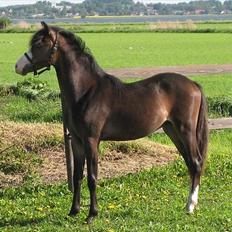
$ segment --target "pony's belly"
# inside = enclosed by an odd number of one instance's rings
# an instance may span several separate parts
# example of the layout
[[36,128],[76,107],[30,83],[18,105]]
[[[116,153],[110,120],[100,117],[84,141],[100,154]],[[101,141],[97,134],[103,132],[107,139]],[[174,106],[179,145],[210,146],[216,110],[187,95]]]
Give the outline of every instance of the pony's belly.
[[103,130],[101,135],[101,139],[104,140],[111,140],[120,141],[133,140],[141,138],[146,136],[152,133],[158,129],[162,125],[155,125],[148,127],[143,127],[136,125],[127,125],[121,126],[123,125],[117,126],[108,124]]
[[123,141],[134,140],[141,138],[142,138],[148,135],[149,134],[142,134],[132,135],[124,133],[122,136],[120,133],[120,135],[116,133],[103,133],[101,137],[101,140],[119,141]]
[[143,105],[139,105],[136,107],[134,106],[133,110],[123,110],[116,112],[109,117],[104,126],[101,135],[101,139],[116,140],[132,140],[144,137],[152,133],[161,127],[164,122],[166,121],[167,117],[166,118],[167,113],[159,106],[159,110],[158,112],[155,110],[158,106],[155,106],[151,108],[147,108]]

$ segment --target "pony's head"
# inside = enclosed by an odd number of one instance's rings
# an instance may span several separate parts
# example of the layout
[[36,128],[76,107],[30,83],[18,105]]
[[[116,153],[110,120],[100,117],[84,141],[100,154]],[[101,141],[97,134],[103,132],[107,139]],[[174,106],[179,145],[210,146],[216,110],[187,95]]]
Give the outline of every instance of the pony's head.
[[43,28],[37,32],[36,32],[32,38],[30,43],[30,47],[29,51],[24,54],[17,62],[15,66],[15,70],[17,74],[25,75],[29,73],[30,72],[34,72],[35,75],[42,72],[37,72],[37,71],[44,68],[46,69],[42,70],[42,71],[50,69],[50,65],[54,64],[54,56],[56,52],[58,47],[57,38],[57,33],[56,31],[51,29],[45,22],[41,22]]

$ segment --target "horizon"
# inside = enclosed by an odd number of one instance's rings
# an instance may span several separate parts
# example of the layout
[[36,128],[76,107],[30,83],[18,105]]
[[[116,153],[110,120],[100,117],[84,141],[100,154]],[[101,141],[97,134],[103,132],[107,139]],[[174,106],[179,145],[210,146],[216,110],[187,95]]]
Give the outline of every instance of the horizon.
[[[33,4],[37,2],[39,0],[0,0],[0,7],[3,7],[17,5],[24,5]],[[135,2],[141,2],[145,4],[150,3],[162,3],[173,4],[183,2],[190,2],[190,0],[132,0]],[[85,0],[66,0],[69,2],[76,3],[80,3],[84,1]],[[61,0],[48,0],[53,3],[57,3],[61,2]],[[222,0],[219,1],[223,2]]]

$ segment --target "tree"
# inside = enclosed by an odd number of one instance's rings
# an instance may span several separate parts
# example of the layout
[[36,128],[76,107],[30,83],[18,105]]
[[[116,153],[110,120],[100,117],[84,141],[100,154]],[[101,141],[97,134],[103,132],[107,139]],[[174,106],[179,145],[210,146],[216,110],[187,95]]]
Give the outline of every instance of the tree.
[[232,11],[232,0],[228,0],[224,2],[224,9]]
[[9,19],[5,18],[0,18],[0,29],[4,29],[11,23]]

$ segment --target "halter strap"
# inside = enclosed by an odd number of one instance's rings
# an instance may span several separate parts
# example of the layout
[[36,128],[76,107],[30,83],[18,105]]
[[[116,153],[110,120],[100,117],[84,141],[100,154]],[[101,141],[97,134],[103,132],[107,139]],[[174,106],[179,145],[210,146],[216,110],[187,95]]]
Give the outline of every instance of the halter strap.
[[27,52],[25,52],[24,55],[32,65],[33,70],[34,74],[34,76],[38,74],[34,63],[33,62],[32,58],[29,56]]

